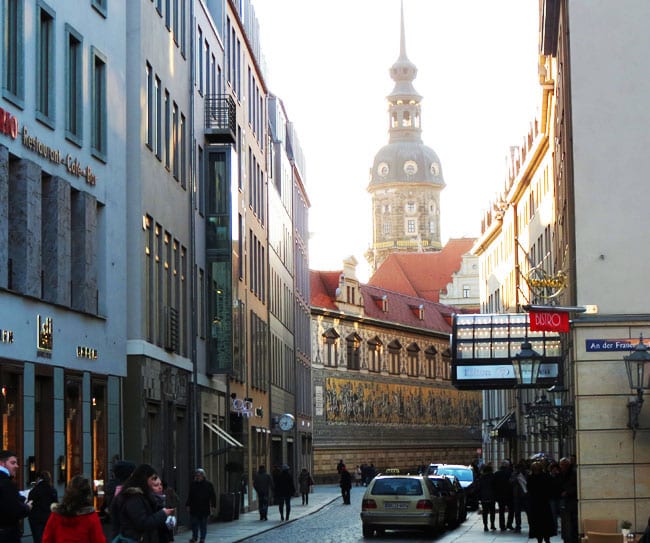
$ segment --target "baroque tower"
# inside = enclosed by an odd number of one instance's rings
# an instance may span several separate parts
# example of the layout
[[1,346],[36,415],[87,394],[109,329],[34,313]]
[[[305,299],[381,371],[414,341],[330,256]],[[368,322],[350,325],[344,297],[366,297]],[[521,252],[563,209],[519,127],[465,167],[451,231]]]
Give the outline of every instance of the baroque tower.
[[440,192],[445,186],[440,161],[434,150],[423,144],[421,137],[421,97],[414,88],[412,83],[417,75],[417,68],[406,56],[403,3],[401,13],[400,55],[390,69],[390,75],[396,85],[387,97],[389,118],[389,141],[375,156],[367,189],[372,199],[373,235],[372,247],[365,254],[373,274],[391,252],[419,252],[436,251],[441,248],[440,233]]

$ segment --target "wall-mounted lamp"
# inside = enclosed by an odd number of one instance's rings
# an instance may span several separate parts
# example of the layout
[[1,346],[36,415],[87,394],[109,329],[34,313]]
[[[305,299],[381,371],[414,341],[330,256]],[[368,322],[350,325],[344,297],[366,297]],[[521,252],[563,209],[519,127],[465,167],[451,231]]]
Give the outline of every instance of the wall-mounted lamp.
[[530,386],[535,385],[537,381],[542,358],[540,354],[533,350],[530,342],[527,340],[521,344],[521,351],[515,355],[515,359],[513,362],[513,368],[518,386]]
[[[643,390],[650,389],[650,383],[646,382],[645,375],[650,375],[650,354],[641,334],[638,343],[630,355],[624,357],[630,388],[636,391],[637,397],[627,403],[628,411],[628,427],[632,429],[634,433],[639,427],[639,417],[643,403]],[[646,366],[648,370],[646,373]]]
[[28,481],[31,485],[36,479],[36,463],[35,456],[29,456],[28,459]]
[[65,455],[61,455],[58,459],[58,483],[67,483],[67,463]]

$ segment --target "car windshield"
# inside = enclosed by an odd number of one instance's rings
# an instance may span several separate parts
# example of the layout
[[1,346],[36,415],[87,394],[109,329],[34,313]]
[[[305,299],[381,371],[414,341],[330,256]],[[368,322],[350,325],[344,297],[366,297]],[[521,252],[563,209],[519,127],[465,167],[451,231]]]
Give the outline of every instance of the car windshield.
[[437,474],[446,475],[453,475],[457,477],[460,481],[473,482],[473,474],[471,469],[463,468],[444,468],[442,467],[437,469]]
[[372,495],[422,495],[423,491],[421,483],[418,479],[400,478],[389,478],[385,479],[376,479],[371,492]]

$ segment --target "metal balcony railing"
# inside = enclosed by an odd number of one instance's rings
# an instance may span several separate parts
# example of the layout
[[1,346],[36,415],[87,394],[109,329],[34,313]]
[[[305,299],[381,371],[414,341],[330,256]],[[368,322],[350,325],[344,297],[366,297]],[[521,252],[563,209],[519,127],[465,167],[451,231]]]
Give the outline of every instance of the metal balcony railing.
[[212,143],[234,143],[236,134],[236,106],[232,97],[228,95],[210,95],[205,95],[205,133],[206,139]]

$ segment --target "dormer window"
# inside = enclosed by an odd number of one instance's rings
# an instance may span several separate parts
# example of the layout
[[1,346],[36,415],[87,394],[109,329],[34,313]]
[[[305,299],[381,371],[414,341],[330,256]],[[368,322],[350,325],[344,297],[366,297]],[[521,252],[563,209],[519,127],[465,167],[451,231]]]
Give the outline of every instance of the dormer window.
[[387,295],[383,295],[381,299],[381,308],[384,313],[386,313],[388,310],[388,299]]

